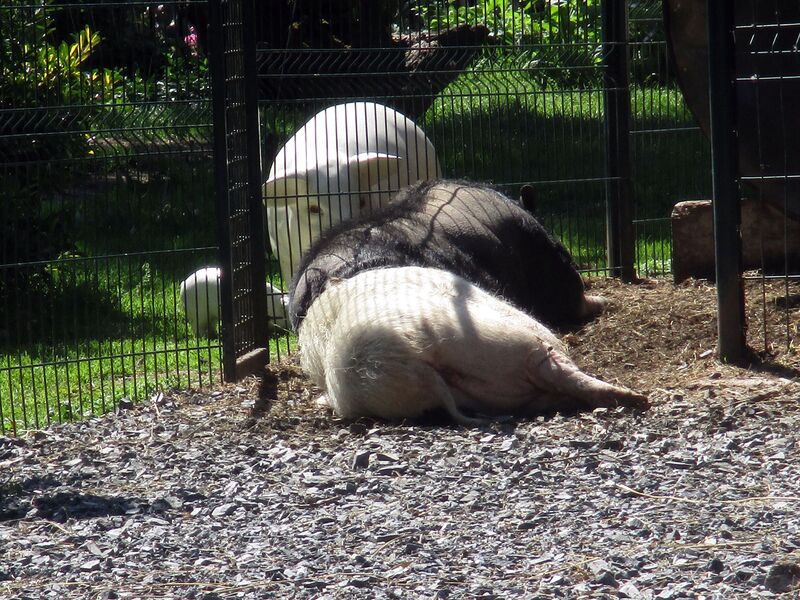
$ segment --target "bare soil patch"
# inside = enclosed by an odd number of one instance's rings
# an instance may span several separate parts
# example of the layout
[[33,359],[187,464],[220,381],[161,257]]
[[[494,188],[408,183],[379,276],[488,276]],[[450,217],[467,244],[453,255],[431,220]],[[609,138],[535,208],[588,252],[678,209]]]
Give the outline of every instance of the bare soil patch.
[[745,366],[722,365],[715,359],[715,288],[700,281],[677,286],[663,279],[629,286],[613,280],[592,280],[592,289],[613,300],[609,313],[565,337],[575,359],[589,373],[647,392],[652,404],[650,411],[602,410],[574,415],[553,415],[465,430],[437,417],[421,423],[346,422],[315,408],[314,393],[292,361],[270,366],[266,377],[212,390],[170,392],[131,410],[0,442],[0,596],[15,598],[461,598],[488,597],[595,598],[711,598],[796,597],[800,582],[800,392],[794,339],[800,314],[784,284],[747,284],[750,343],[761,351]]

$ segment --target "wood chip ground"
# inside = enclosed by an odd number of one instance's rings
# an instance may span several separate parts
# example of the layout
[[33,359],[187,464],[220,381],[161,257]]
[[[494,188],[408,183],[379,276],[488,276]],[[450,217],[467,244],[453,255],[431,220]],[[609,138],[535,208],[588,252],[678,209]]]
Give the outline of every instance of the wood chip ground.
[[590,373],[648,392],[653,408],[643,413],[615,410],[538,417],[465,430],[435,416],[423,423],[345,422],[320,411],[313,403],[314,394],[292,362],[271,366],[265,377],[213,390],[168,392],[130,410],[0,441],[0,598],[564,598],[705,599],[797,597],[800,592],[800,391],[794,340],[800,316],[785,285],[747,285],[751,345],[763,351],[748,368],[719,364],[714,355],[716,325],[714,287],[695,281],[677,287],[664,280],[631,285],[601,280],[592,287],[613,300],[613,310],[582,329],[564,336],[577,362]]

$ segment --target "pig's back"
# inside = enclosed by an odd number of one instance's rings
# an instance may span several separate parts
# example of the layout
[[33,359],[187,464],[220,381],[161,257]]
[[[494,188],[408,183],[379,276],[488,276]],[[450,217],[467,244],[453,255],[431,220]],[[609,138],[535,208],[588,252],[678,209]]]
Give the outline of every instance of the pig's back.
[[[550,350],[565,353],[563,345],[548,329],[526,314],[451,273],[426,268],[407,267],[372,271],[358,275],[337,287],[337,292],[349,294],[341,300],[342,311],[331,333],[338,365],[348,365],[364,371],[372,389],[381,390],[385,379],[387,389],[407,389],[413,405],[424,405],[425,390],[416,390],[414,384],[414,361],[426,364],[435,370],[460,399],[459,406],[486,413],[511,411],[528,403],[535,392],[529,377],[529,364],[545,360]],[[384,295],[370,298],[366,295],[370,289],[383,290]],[[403,385],[397,384],[400,363],[410,365],[402,370]],[[381,391],[380,395],[390,402],[391,395]]]
[[[563,345],[549,330],[523,312],[479,289],[462,278],[445,271],[416,267],[402,267],[364,272],[331,287],[312,306],[301,332],[302,342],[305,347],[309,339],[305,327],[318,322],[331,323],[328,306],[337,306],[339,311],[332,326],[325,335],[335,346],[340,361],[352,359],[353,366],[384,360],[397,361],[397,340],[402,340],[406,356],[423,361],[441,373],[444,379],[478,401],[483,397],[494,397],[494,404],[513,406],[530,396],[531,388],[526,376],[528,363],[539,352],[544,358],[548,348],[565,353]],[[382,356],[380,351],[366,357],[363,348],[381,348],[381,340],[392,340],[392,357]]]

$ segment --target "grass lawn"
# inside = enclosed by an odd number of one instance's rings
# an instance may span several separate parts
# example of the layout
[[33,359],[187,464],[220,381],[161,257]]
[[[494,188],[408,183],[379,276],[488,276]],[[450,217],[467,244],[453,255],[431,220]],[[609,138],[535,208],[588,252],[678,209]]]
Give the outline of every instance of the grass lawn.
[[[16,325],[9,342],[0,346],[0,433],[23,429],[105,412],[116,407],[122,398],[138,401],[150,397],[159,390],[207,386],[223,380],[220,340],[195,336],[185,319],[179,295],[180,282],[197,264],[207,262],[188,252],[154,256],[117,256],[105,259],[67,260],[49,268],[59,270],[48,280],[54,285],[46,290],[38,290],[33,303],[16,309],[19,313],[8,321]],[[272,360],[295,350],[294,335],[276,332],[269,341]]]
[[150,397],[159,389],[199,387],[221,381],[221,359],[219,346],[215,340],[194,339],[178,341],[129,338],[83,345],[79,349],[30,347],[0,356],[1,365],[5,371],[0,398],[2,425],[6,433],[27,427],[71,420],[77,417],[101,414],[116,407],[123,398],[139,400]]

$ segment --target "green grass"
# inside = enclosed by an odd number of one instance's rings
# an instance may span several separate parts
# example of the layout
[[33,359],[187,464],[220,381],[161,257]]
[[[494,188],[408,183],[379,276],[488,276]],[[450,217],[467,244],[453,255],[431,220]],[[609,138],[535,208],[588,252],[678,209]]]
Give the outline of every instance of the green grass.
[[0,409],[3,429],[7,431],[102,412],[113,407],[124,397],[134,400],[146,399],[157,389],[203,385],[219,379],[221,359],[218,341],[194,337],[185,321],[179,299],[179,285],[184,267],[178,263],[160,268],[140,256],[118,256],[104,260],[74,259],[51,264],[36,279],[39,285],[28,293],[28,303],[15,306],[13,314],[8,314],[9,338],[0,348]]
[[[582,224],[558,218],[558,215],[551,215],[542,219],[546,227],[555,233],[572,255],[581,271],[598,274],[605,272],[607,263],[604,219],[599,217],[589,218]],[[645,277],[670,274],[671,270],[671,233],[668,219],[660,219],[635,224],[636,237],[635,246],[635,268],[640,277]]]
[[[501,76],[491,70],[472,68],[448,86],[426,115],[422,125],[435,142],[445,174],[494,182],[512,197],[517,195],[522,184],[532,184],[537,192],[537,213],[543,223],[565,243],[582,269],[593,271],[605,268],[605,157],[603,109],[603,92],[599,89],[571,89],[539,86],[523,69],[515,68]],[[710,158],[708,142],[697,127],[676,86],[636,86],[631,91],[631,145],[632,173],[631,190],[636,226],[636,264],[639,275],[664,274],[671,271],[671,237],[668,219],[675,202],[710,196]]]
[[284,333],[271,337],[269,341],[270,358],[270,362],[276,362],[288,356],[297,350],[297,338],[295,334],[291,332],[284,332]]
[[[69,259],[51,264],[34,279],[40,283],[29,294],[33,301],[15,308],[13,314],[6,314],[10,339],[0,346],[0,434],[101,413],[116,407],[122,398],[139,401],[149,398],[158,390],[206,386],[222,380],[221,341],[195,336],[185,319],[179,296],[179,286],[182,279],[200,264],[211,264],[205,253],[188,253],[119,256],[103,259]],[[293,335],[276,333],[269,341],[271,361],[294,351],[297,342]]]
[[[568,185],[577,180],[600,180],[605,173],[603,94],[599,89],[578,90],[543,88],[521,78],[499,81],[493,73],[471,72],[461,76],[448,86],[425,116],[422,126],[433,139],[446,176],[462,176],[517,187],[523,183],[558,182]],[[702,196],[710,190],[708,144],[695,125],[679,91],[673,88],[648,87],[634,89],[632,93],[632,155],[636,206],[649,217],[669,215],[667,207],[673,198],[685,195]]]
[[77,350],[62,349],[54,353],[52,349],[33,346],[0,356],[0,364],[7,371],[1,379],[0,404],[2,408],[2,428],[7,432],[58,422],[68,421],[78,417],[101,414],[115,407],[123,397],[138,401],[150,397],[158,390],[204,386],[221,380],[220,346],[213,340],[158,341],[130,338],[85,345]]

